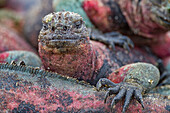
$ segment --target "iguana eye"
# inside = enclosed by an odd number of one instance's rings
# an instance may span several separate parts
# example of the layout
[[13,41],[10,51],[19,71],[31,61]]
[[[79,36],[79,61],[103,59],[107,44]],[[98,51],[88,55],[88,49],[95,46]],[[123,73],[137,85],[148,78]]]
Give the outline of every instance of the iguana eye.
[[75,28],[80,29],[82,25],[82,21],[79,21],[75,22]]
[[81,28],[81,25],[76,25],[76,28],[79,29]]
[[47,24],[43,24],[43,29],[45,30],[49,29],[48,28]]
[[53,32],[55,29],[55,27],[53,25],[51,29],[52,29]]
[[63,26],[63,30],[66,31],[67,31],[68,27],[67,29],[67,26]]

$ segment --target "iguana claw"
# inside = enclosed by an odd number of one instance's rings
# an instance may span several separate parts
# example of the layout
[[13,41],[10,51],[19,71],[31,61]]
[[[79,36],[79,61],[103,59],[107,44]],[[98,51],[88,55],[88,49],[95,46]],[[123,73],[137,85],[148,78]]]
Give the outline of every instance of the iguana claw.
[[103,78],[99,79],[99,80],[96,85],[96,87],[98,91],[105,87],[106,88],[114,87],[118,84],[113,83],[113,82],[106,78]]
[[134,96],[136,99],[142,106],[144,109],[144,106],[142,98],[142,93],[141,95],[142,90],[137,86],[133,83],[128,83],[124,82],[117,84],[116,84],[105,78],[101,78],[97,84],[96,86],[98,90],[99,90],[104,87],[105,87],[109,88],[107,90],[107,92],[105,96],[104,102],[105,104],[107,99],[110,95],[115,94],[117,94],[113,99],[111,103],[111,111],[113,111],[113,109],[114,105],[118,103],[118,101],[122,99],[125,95],[125,100],[122,113],[126,113],[125,112],[127,109],[129,105],[131,99],[133,95],[134,95]]

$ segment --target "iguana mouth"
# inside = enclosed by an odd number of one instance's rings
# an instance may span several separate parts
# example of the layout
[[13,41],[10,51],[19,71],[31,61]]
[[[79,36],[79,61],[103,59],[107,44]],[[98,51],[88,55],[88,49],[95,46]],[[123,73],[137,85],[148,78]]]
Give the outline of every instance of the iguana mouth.
[[39,38],[39,42],[41,42],[46,46],[49,48],[76,48],[88,39],[88,32],[82,17],[76,13],[70,12],[56,12],[58,13],[53,13],[49,14],[42,19],[43,25],[43,26],[40,32]]
[[44,44],[49,48],[58,48],[56,49],[63,48],[75,48],[79,46],[81,41],[83,40],[81,39],[82,40],[78,39],[56,39],[54,40],[50,40],[45,42]]

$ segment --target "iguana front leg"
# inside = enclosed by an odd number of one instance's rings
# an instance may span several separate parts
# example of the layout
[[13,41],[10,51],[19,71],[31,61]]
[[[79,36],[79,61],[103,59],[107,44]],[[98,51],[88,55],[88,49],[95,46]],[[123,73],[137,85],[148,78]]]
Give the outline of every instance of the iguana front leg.
[[130,51],[130,47],[133,48],[134,46],[133,42],[132,41],[129,37],[123,35],[118,32],[114,32],[106,33],[102,34],[102,33],[96,30],[91,30],[90,37],[90,39],[101,42],[107,45],[112,49],[115,51],[115,45],[117,45],[124,48],[125,49],[129,51]]
[[102,87],[108,88],[105,97],[105,101],[103,102],[106,102],[107,97],[108,97],[113,94],[117,94],[113,99],[111,105],[111,109],[113,109],[113,106],[120,100],[125,96],[125,100],[122,113],[123,112],[124,113],[128,107],[128,106],[133,95],[136,99],[142,106],[144,109],[144,106],[142,98],[142,94],[143,94],[148,91],[155,87],[157,85],[160,78],[159,70],[154,66],[152,64],[142,63],[136,63],[132,64],[126,65],[118,69],[116,72],[122,74],[121,71],[124,71],[126,75],[126,76],[123,82],[116,84],[109,80],[105,78],[101,78],[98,82],[96,86],[99,91]]

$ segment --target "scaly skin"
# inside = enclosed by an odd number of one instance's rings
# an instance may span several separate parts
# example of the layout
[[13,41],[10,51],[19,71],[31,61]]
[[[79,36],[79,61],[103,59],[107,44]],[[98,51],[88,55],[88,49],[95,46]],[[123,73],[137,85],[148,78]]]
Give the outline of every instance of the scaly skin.
[[[88,35],[88,31],[81,16],[76,13],[70,12],[58,12],[49,14],[43,18],[42,23],[43,21],[43,27],[40,32],[39,37],[39,53],[43,63],[45,67],[45,69],[56,72],[60,74],[76,78],[79,80],[84,80],[88,82],[93,85],[97,83],[98,84],[97,86],[100,90],[100,87],[105,86],[109,83],[110,84],[115,84],[108,80],[103,83],[101,78],[108,78],[114,82],[121,83],[117,86],[121,87],[115,91],[121,90],[116,97],[119,98],[118,100],[124,96],[126,91],[123,87],[129,88],[133,92],[127,92],[126,96],[129,98],[125,100],[125,104],[123,108],[123,113],[127,108],[131,98],[132,97],[128,95],[132,95],[134,91],[136,96],[136,97],[139,102],[143,105],[142,101],[142,97],[141,93],[145,93],[146,89],[150,90],[155,87],[159,80],[159,71],[155,68],[150,68],[153,66],[148,66],[148,67],[143,64],[139,64],[127,66],[124,66],[133,73],[131,73],[124,74],[120,76],[120,74],[117,75],[113,72],[121,66],[130,63],[135,62],[135,58],[140,54],[141,56],[143,52],[138,52],[134,50],[130,53],[127,54],[126,52],[119,48],[118,47],[116,53],[114,53],[103,44],[94,41],[90,41]],[[145,59],[145,56],[144,56],[136,60],[141,61]],[[146,74],[151,71],[156,73],[152,73]],[[142,72],[134,74],[137,71]],[[147,84],[150,80],[152,83]],[[134,68],[134,72],[130,70]],[[127,71],[126,69],[123,70]],[[143,73],[144,75],[140,74]],[[150,76],[152,79],[151,81]],[[119,69],[122,70],[122,68]]]
[[27,51],[8,51],[0,53],[0,63],[7,63],[7,62],[9,63],[13,61],[17,64],[18,64],[22,61],[24,61],[24,63],[28,66],[37,67],[41,68],[42,67],[42,63],[40,59],[35,53]]
[[[1,80],[0,89],[0,97],[1,101],[0,108],[0,112],[110,112],[108,105],[103,103],[104,99],[104,91],[97,92],[94,87],[87,84],[83,82],[78,81],[75,79],[67,77],[64,77],[60,75],[35,68],[23,66],[24,65],[18,65],[0,64],[0,82]],[[157,94],[155,98],[152,94],[144,96],[144,101],[145,109],[142,110],[140,104],[136,101],[132,100],[132,102],[127,110],[128,113],[135,113],[144,112],[142,113],[155,112],[164,113],[168,112],[169,100],[161,97]],[[114,112],[121,112],[123,101],[115,105]],[[107,104],[110,104],[109,100]]]
[[[170,44],[169,37],[167,33],[170,29],[170,24],[169,7],[170,1],[168,0],[137,0],[85,0],[83,4],[83,7],[90,19],[98,28],[104,32],[108,32],[117,30],[124,34],[128,35],[133,38],[137,41],[137,43],[141,42],[149,44],[152,48],[155,53],[161,57],[166,57],[170,55],[170,51],[168,46]],[[165,52],[161,53],[159,53],[158,48],[162,50],[163,48]],[[140,36],[142,38],[141,40],[137,39],[136,38]],[[147,39],[144,38],[149,38]]]

